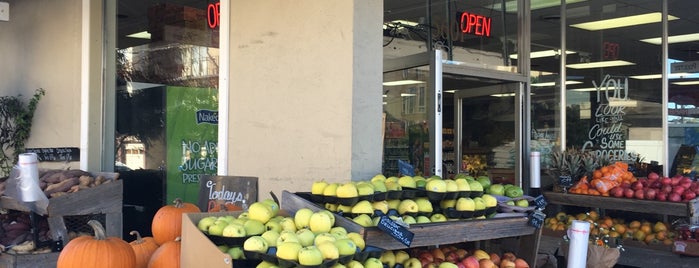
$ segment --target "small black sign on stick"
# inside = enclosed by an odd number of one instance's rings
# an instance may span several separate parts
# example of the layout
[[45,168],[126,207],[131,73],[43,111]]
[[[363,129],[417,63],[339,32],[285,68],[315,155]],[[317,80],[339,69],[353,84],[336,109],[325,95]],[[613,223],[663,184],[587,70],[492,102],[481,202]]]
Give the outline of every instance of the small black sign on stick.
[[380,219],[377,225],[378,228],[403,244],[408,248],[412,242],[415,233],[413,233],[403,226],[398,224],[387,216],[383,215],[385,216],[380,216]]
[[536,210],[530,214],[528,224],[536,228],[540,228],[542,227],[545,220],[546,216],[544,213],[539,210]]

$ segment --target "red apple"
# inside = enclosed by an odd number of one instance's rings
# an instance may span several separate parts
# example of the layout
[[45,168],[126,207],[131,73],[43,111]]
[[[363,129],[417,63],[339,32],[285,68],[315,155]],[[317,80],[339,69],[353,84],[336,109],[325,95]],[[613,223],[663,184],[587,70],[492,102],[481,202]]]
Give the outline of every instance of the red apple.
[[621,187],[625,189],[627,188],[631,188],[630,187],[631,184],[629,182],[625,181],[621,183],[620,186]]
[[667,177],[663,177],[658,180],[660,181],[662,185],[671,185],[671,178]]
[[637,199],[645,199],[645,193],[643,189],[640,189],[635,191],[634,196]]
[[674,186],[672,190],[672,193],[678,193],[676,194],[680,195],[687,189],[682,186],[676,185],[678,186]]
[[692,185],[692,180],[688,177],[682,177],[678,185],[679,185],[687,189]]
[[634,197],[634,193],[635,191],[633,189],[629,188],[625,189],[624,190],[624,196],[627,198],[632,198]]
[[681,198],[680,194],[673,192],[669,194],[667,200],[673,202],[681,202]]
[[662,192],[658,192],[656,196],[656,200],[661,201],[666,201],[667,199],[667,195],[669,194]]
[[462,263],[460,262],[456,264],[457,266],[457,268],[466,268],[466,266]]
[[458,257],[459,260],[466,258],[468,255],[468,251],[462,248],[460,248],[454,251],[454,252]]
[[448,253],[447,252],[446,258],[443,260],[445,261],[453,263],[456,263],[460,261],[460,259],[458,255],[453,251],[452,251]]
[[657,190],[652,188],[650,188],[646,190],[645,195],[645,199],[651,200],[655,200],[657,195]]
[[482,268],[499,268],[491,261],[493,260],[487,259],[483,259],[479,260],[479,267]]
[[660,177],[657,173],[653,172],[650,172],[647,176],[647,178],[651,180],[655,180],[659,178]]
[[671,193],[673,188],[671,185],[665,185],[661,188],[661,192],[666,193]]
[[639,180],[640,181],[633,182],[631,185],[631,189],[635,190],[639,190],[643,189],[643,185],[641,181]]
[[429,263],[435,262],[434,261],[434,257],[430,252],[424,251],[419,254],[418,257],[421,261],[424,260]]
[[469,256],[469,257],[465,258],[459,262],[464,265],[465,268],[479,268],[480,266],[479,262],[477,258],[473,256]]
[[444,253],[444,251],[439,248],[435,248],[431,250],[431,253],[433,257],[434,260],[439,259],[443,261],[447,258],[446,257]]
[[618,186],[613,188],[610,191],[610,195],[616,197],[623,197],[624,195],[624,189]]
[[671,184],[669,185],[675,186],[679,184],[680,182],[681,177],[674,176],[676,177],[671,178]]
[[507,259],[502,259],[500,266],[500,268],[515,268],[515,264],[514,261]]
[[506,252],[502,254],[501,260],[507,259],[513,262],[515,261],[516,257],[514,254],[515,253],[510,252]]
[[688,201],[694,199],[696,196],[695,192],[691,191],[686,191],[682,194],[682,198],[684,201]]
[[528,263],[524,260],[520,258],[517,258],[515,261],[515,268],[528,268],[530,267]]
[[650,188],[659,189],[662,187],[662,182],[661,184],[660,180],[655,180],[653,181],[649,184],[649,186]]
[[490,259],[495,265],[499,265],[501,261],[501,259],[499,255],[495,253],[490,253]]

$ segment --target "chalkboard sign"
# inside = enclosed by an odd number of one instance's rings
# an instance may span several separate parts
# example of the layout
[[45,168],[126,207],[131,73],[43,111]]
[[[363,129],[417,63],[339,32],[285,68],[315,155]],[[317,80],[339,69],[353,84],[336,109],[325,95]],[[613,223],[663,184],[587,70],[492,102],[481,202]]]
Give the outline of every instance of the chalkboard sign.
[[387,216],[381,216],[377,225],[378,228],[403,244],[408,248],[412,242],[414,235],[415,234],[411,232],[406,228],[392,220]]
[[37,154],[37,157],[40,162],[61,162],[80,161],[80,149],[76,147],[58,147],[54,148],[26,148],[25,151],[27,153],[33,153]]
[[544,196],[543,195],[539,195],[534,199],[534,203],[537,208],[541,210],[545,209],[546,205],[548,204]]
[[573,185],[573,181],[571,176],[559,176],[558,180],[559,184],[559,186],[564,187],[569,187]]
[[200,183],[199,200],[198,205],[203,212],[233,211],[246,210],[248,205],[258,201],[258,178],[254,177],[228,176],[223,176],[205,175],[201,177]]
[[540,228],[542,227],[546,217],[546,214],[545,214],[539,210],[536,210],[530,214],[528,224],[536,228]]

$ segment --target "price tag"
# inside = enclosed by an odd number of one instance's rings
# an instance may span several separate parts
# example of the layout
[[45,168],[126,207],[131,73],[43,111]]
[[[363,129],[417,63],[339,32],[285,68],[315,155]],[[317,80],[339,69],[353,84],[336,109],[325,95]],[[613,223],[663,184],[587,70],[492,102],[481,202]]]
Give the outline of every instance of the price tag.
[[414,238],[414,233],[410,232],[406,227],[400,225],[392,220],[387,216],[381,216],[379,221],[377,225],[378,228],[403,244],[408,248],[412,242],[413,236]]
[[544,213],[539,210],[536,210],[530,214],[528,224],[536,228],[540,228],[542,227],[545,220],[546,216]]
[[573,185],[573,181],[571,176],[559,176],[558,181],[560,186],[563,187],[569,187]]
[[545,197],[543,195],[539,195],[534,199],[534,203],[537,208],[541,210],[545,209],[546,205],[548,204]]

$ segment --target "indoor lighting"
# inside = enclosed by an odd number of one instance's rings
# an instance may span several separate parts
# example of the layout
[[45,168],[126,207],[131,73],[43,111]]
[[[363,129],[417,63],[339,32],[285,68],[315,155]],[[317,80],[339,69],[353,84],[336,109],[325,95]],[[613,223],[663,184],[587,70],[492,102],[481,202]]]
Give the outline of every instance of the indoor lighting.
[[444,90],[445,93],[449,93],[453,94],[458,90]]
[[[500,94],[492,94],[489,96],[496,97],[514,97],[515,95],[515,93],[502,93]],[[536,95],[534,93],[530,93],[530,96]]]
[[[596,91],[598,90],[598,88],[593,87],[590,87],[586,88],[582,88],[570,89],[570,91],[583,92],[587,92]],[[600,91],[601,90],[611,90],[614,88],[608,87],[601,87],[603,88],[599,88]]]
[[[662,18],[662,12],[656,12],[652,13],[623,17],[589,22],[570,25],[572,27],[574,27],[592,31],[616,28],[632,26],[652,23],[661,22]],[[679,18],[668,14],[668,20],[675,20]]]
[[[699,33],[691,33],[693,34],[688,34],[672,36],[668,36],[668,44],[677,43],[690,42],[695,41],[699,41]],[[661,37],[655,37],[657,38],[652,38],[644,39],[640,40],[640,41],[652,44],[659,45],[662,43]]]
[[[538,58],[549,57],[553,56],[560,55],[560,50],[546,50],[542,51],[530,52],[530,58]],[[518,58],[518,54],[513,54],[509,56],[512,59],[516,59]],[[577,52],[571,51],[566,51],[566,54],[573,54]]]
[[586,69],[595,68],[614,67],[618,66],[635,65],[635,63],[625,61],[621,60],[615,60],[611,61],[606,61],[594,62],[584,63],[572,64],[566,65],[566,67],[574,69]]
[[[661,79],[662,78],[662,74],[649,74],[647,75],[643,75],[629,76],[629,78],[641,80],[657,79]],[[689,73],[675,73],[673,74],[669,74],[667,78],[672,79],[683,78],[681,77],[692,75]]]
[[683,81],[681,82],[674,82],[671,84],[679,85],[683,85],[681,86],[688,85],[699,85],[699,81]]
[[[536,83],[532,83],[531,86],[538,87],[546,87],[553,86],[557,83],[554,81],[550,82],[546,82]],[[570,81],[566,81],[565,85],[582,84],[582,82],[580,81],[572,81],[568,80]]]
[[[532,0],[530,4],[530,9],[533,10],[551,7],[559,6],[561,2],[560,0]],[[517,12],[517,1],[515,0],[513,1],[509,1],[505,2],[506,12]],[[502,11],[502,3],[496,3],[491,6],[485,7],[488,8],[493,9],[498,11]],[[567,0],[566,3],[568,4],[587,1],[588,0]]]
[[637,107],[638,103],[636,100],[625,99],[621,99],[615,98],[610,97],[609,100],[608,106],[613,107]]
[[401,93],[401,97],[411,97],[416,96],[416,94],[410,93]]
[[146,31],[141,31],[143,32],[139,32],[128,35],[126,37],[134,38],[145,39],[151,39],[151,35],[150,33]]
[[395,81],[385,82],[382,84],[385,86],[400,86],[404,85],[421,84],[425,83],[424,81],[414,80],[397,80],[399,81]]

